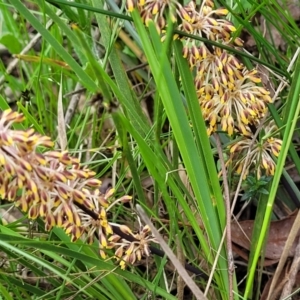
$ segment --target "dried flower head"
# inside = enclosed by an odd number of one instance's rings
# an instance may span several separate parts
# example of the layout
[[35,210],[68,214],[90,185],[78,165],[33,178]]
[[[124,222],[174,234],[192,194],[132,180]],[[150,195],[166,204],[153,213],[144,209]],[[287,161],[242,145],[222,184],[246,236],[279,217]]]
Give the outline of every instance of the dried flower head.
[[[228,10],[223,8],[214,9],[214,3],[211,1],[203,1],[201,5],[199,11],[196,6],[192,0],[189,4],[185,6],[185,10],[188,14],[190,18],[184,18],[178,28],[178,29],[187,33],[202,37],[204,37],[214,41],[219,41],[225,43],[229,42],[231,38],[231,33],[237,30],[236,29],[231,22],[219,17],[228,15]],[[187,46],[187,44],[195,45],[196,42],[192,39],[189,38],[184,40],[184,42]]]
[[176,22],[178,18],[182,20],[189,20],[190,18],[188,13],[185,8],[178,1],[174,0],[146,0],[148,1],[140,0],[126,0],[126,7],[129,12],[132,12],[134,8],[138,9],[143,21],[147,25],[150,20],[154,22],[157,26],[158,30],[161,31],[165,27],[167,23],[166,21],[168,17],[173,21],[171,22]]
[[[105,194],[101,194],[99,190],[93,192],[98,196],[93,198],[94,209],[93,210],[97,217],[92,216],[85,211],[79,210],[79,214],[82,221],[82,225],[84,232],[85,239],[87,239],[87,242],[91,244],[97,238],[99,242],[99,249],[100,255],[104,258],[106,257],[105,253],[102,249],[110,249],[113,247],[112,243],[108,243],[108,237],[112,235],[113,231],[111,223],[108,221],[107,216],[109,209],[118,203],[124,203],[130,201],[132,197],[126,195],[116,200],[112,201],[113,196],[115,191],[114,189],[108,189]],[[109,206],[102,206],[104,202],[112,204]]]
[[[240,64],[237,68],[229,62],[218,69],[215,65],[215,68],[211,67],[214,77],[211,77],[211,74],[202,74],[207,77],[203,80],[208,83],[201,84],[200,79],[196,79],[197,93],[204,117],[209,122],[209,134],[217,129],[217,124],[220,124],[221,129],[231,135],[235,130],[246,136],[250,136],[251,132],[248,125],[253,124],[257,125],[262,117],[264,117],[267,111],[267,103],[273,102],[267,90],[257,85],[260,81],[259,77],[255,76],[257,72],[256,70],[249,71],[245,68],[240,70]],[[209,77],[210,81],[205,81]]]
[[249,155],[248,161],[243,178],[245,179],[247,175],[251,172],[255,173],[258,179],[263,175],[269,176],[273,176],[275,172],[276,165],[271,155],[278,157],[282,144],[281,140],[271,135],[276,127],[272,123],[265,127],[265,136],[261,137],[260,141],[256,141],[252,148],[250,148],[253,139],[253,135],[243,137],[229,147],[230,151],[230,157],[226,164],[232,164],[237,174],[241,174],[246,161],[247,156],[249,149],[251,149]]
[[[47,149],[53,147],[53,143],[49,138],[36,133],[33,129],[25,130],[15,130],[10,127],[15,123],[21,123],[24,119],[23,115],[11,110],[5,110],[0,118],[0,197],[12,202],[23,211],[28,213],[28,217],[32,219],[41,218],[45,221],[45,228],[48,232],[55,226],[60,227],[75,241],[80,238],[84,238],[91,243],[96,237],[99,241],[100,255],[104,253],[103,249],[119,247],[120,243],[114,244],[113,239],[107,240],[114,234],[111,223],[107,220],[107,213],[110,208],[117,203],[130,201],[131,197],[126,195],[112,202],[114,189],[109,189],[104,195],[100,191],[101,181],[95,178],[95,173],[89,169],[81,166],[77,158],[73,157],[67,152],[49,150],[42,153],[38,152],[38,147],[41,146]],[[125,252],[131,257],[125,260],[131,263],[143,255],[149,255],[148,242],[152,240],[147,236],[151,234],[148,229],[144,228],[137,234],[131,234],[137,241],[133,244],[139,249]],[[137,256],[134,260],[132,255]],[[130,232],[130,228],[125,231]]]
[[136,262],[141,260],[143,256],[149,257],[150,253],[150,249],[149,246],[151,242],[157,243],[156,239],[152,235],[150,230],[149,225],[141,226],[138,232],[134,234],[127,226],[123,225],[119,226],[122,232],[133,237],[134,241],[130,241],[126,239],[122,238],[118,235],[113,235],[109,238],[109,242],[113,244],[117,249],[115,252],[116,259],[120,261],[120,267],[125,270],[126,264],[133,264]]

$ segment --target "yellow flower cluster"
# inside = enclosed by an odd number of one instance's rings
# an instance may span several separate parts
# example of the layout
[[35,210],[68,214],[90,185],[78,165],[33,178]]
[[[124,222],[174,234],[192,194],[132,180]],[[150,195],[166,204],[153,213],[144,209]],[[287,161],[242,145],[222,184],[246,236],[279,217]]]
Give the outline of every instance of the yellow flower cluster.
[[117,247],[115,254],[116,258],[120,261],[120,265],[123,270],[127,264],[125,263],[133,264],[137,261],[141,260],[143,256],[150,256],[150,251],[149,244],[152,242],[157,243],[157,240],[151,236],[151,231],[148,225],[141,226],[138,233],[134,234],[127,226],[121,224],[120,230],[126,234],[131,236],[135,240],[131,241],[127,239],[122,238],[118,235],[112,235],[109,239],[109,247]]
[[[258,126],[262,118],[268,113],[267,104],[272,102],[270,94],[264,87],[260,86],[261,79],[256,69],[249,70],[231,53],[219,47],[209,45],[191,38],[183,37],[181,40],[183,44],[183,55],[187,60],[191,69],[195,75],[194,82],[202,113],[207,123],[207,131],[209,135],[218,130],[225,132],[230,136],[242,136],[244,143],[248,144],[252,136],[250,125]],[[137,0],[127,0],[127,9],[131,12],[134,8],[138,9],[146,25],[150,20],[154,21],[159,32],[163,32],[167,25],[166,18],[171,15],[171,20],[178,23],[178,29],[186,33],[205,38],[232,47],[243,46],[242,40],[237,37],[233,40],[232,33],[236,31],[234,25],[223,17],[228,14],[228,10],[223,8],[216,8],[212,0],[203,0],[199,6],[193,0],[184,6],[175,0]],[[275,139],[276,151],[272,151],[272,139],[266,139],[261,145],[257,145],[257,149],[264,149],[263,155],[260,150],[253,151],[252,163],[257,163],[264,167],[267,175],[273,175],[275,166],[270,153],[277,155],[281,144],[280,140]],[[232,147],[230,162],[234,163],[239,171],[242,165],[243,160],[237,158],[236,151],[245,148],[240,140],[237,147]],[[262,173],[259,168],[256,174]]]
[[[234,162],[234,167],[237,174],[241,174],[245,164],[246,158],[248,162],[245,167],[245,171],[243,175],[244,180],[250,171],[254,170],[258,179],[263,175],[270,176],[274,175],[276,166],[274,161],[271,155],[272,154],[276,157],[278,157],[283,141],[270,135],[276,130],[276,126],[271,123],[264,129],[264,136],[251,147],[253,135],[243,137],[229,147],[230,151],[230,156],[227,165]],[[251,150],[248,155],[249,148]]]
[[[45,228],[48,232],[55,226],[63,228],[73,241],[82,238],[91,244],[97,236],[99,242],[100,252],[103,257],[103,249],[119,248],[119,244],[113,242],[116,238],[111,225],[107,219],[107,212],[112,205],[119,202],[125,203],[132,198],[126,195],[118,199],[114,203],[110,204],[115,189],[109,189],[104,195],[100,191],[101,181],[95,178],[95,173],[89,169],[81,166],[77,158],[72,157],[69,153],[49,150],[42,153],[38,152],[38,147],[53,148],[53,143],[50,138],[36,133],[33,129],[25,130],[15,130],[10,128],[13,124],[21,122],[25,119],[23,115],[8,109],[3,112],[0,121],[0,197],[14,203],[23,211],[28,213],[28,217],[32,219],[41,218],[45,221]],[[146,236],[134,235],[135,244],[139,250],[141,242],[144,248],[144,239],[151,238],[151,233],[147,231]],[[139,251],[136,259],[140,259],[142,255],[149,255],[149,251]],[[124,253],[125,260],[119,263],[124,268],[124,261],[131,262]],[[116,257],[121,260],[120,250],[117,250]],[[143,241],[138,241],[140,236]],[[113,235],[113,240],[109,237]]]

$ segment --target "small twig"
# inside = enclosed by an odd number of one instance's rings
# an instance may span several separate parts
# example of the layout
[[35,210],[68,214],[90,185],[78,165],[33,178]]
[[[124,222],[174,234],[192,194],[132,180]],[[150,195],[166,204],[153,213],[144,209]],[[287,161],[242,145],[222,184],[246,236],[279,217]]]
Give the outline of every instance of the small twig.
[[72,97],[69,103],[67,110],[65,114],[65,123],[67,127],[70,123],[77,107],[80,99],[80,92],[78,91],[85,91],[85,89],[82,89],[82,87],[80,83],[77,83],[75,87],[75,91],[73,92]]
[[185,269],[177,258],[172,251],[158,231],[154,226],[149,218],[146,214],[141,206],[137,204],[136,207],[137,210],[139,215],[144,222],[150,227],[151,231],[155,237],[158,241],[161,247],[170,260],[172,262],[178,273],[183,279],[192,292],[196,298],[198,300],[207,300],[207,299],[203,293],[198,287],[189,275]]
[[291,266],[290,271],[288,275],[288,279],[289,278],[282,292],[280,300],[281,299],[285,299],[287,296],[289,300],[292,297],[288,297],[291,295],[293,287],[295,283],[297,274],[300,267],[300,237],[298,243],[298,244],[295,250],[295,254],[292,265]]
[[65,98],[70,97],[76,95],[76,94],[80,94],[84,92],[86,92],[87,89],[83,87],[79,89],[76,89],[76,86],[75,89],[76,90],[67,93],[62,96]]
[[300,211],[298,211],[296,218],[291,229],[288,237],[286,242],[281,256],[277,267],[270,286],[268,294],[267,300],[273,299],[275,297],[273,292],[276,288],[277,285],[278,287],[278,281],[286,263],[286,261],[289,255],[291,249],[297,236],[299,230],[300,220]]
[[226,235],[227,253],[228,265],[229,287],[229,299],[232,300],[233,298],[233,275],[234,269],[233,254],[232,250],[231,227],[231,219],[230,198],[230,194],[227,177],[227,172],[225,164],[222,150],[222,146],[218,135],[216,133],[215,135],[216,145],[218,153],[221,166],[223,179],[224,193],[225,198],[226,218]]
[[58,142],[57,140],[56,142],[55,149],[59,148],[58,147],[58,143],[59,141],[60,147],[63,151],[67,149],[67,144],[68,144],[67,140],[66,125],[64,117],[63,106],[62,87],[62,76],[61,78],[60,86],[59,91],[59,93],[57,101],[57,128]]
[[130,68],[126,69],[125,71],[127,74],[143,68],[147,66],[148,66],[148,62],[144,62],[146,63],[142,63]]
[[[180,276],[178,276],[177,279],[177,295],[176,295],[178,300],[183,300],[184,298],[184,288],[185,284],[183,278]],[[178,258],[182,265],[185,261],[185,257],[180,242],[178,235],[176,237],[175,243],[176,242],[176,253]]]

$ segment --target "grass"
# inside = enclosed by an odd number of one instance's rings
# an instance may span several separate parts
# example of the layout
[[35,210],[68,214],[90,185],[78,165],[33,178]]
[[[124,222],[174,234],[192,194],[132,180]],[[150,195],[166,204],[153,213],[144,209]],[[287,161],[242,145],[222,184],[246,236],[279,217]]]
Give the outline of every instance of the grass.
[[[58,149],[65,144],[69,152],[81,159],[82,164],[96,172],[96,177],[109,182],[116,190],[116,199],[126,194],[133,196],[131,203],[117,206],[109,212],[110,222],[128,225],[133,230],[137,230],[139,219],[135,205],[141,205],[172,250],[181,261],[201,270],[206,276],[191,277],[208,299],[259,299],[267,281],[259,265],[271,220],[279,218],[273,209],[275,197],[287,191],[280,183],[283,175],[296,195],[300,191],[285,169],[288,161],[295,165],[295,170],[300,171],[300,164],[297,149],[300,84],[298,79],[300,71],[299,42],[300,30],[288,11],[281,8],[277,1],[242,1],[236,4],[231,1],[219,1],[216,5],[226,7],[230,12],[228,17],[237,29],[233,36],[248,33],[256,43],[256,55],[201,36],[180,31],[169,19],[163,42],[153,22],[145,26],[137,10],[127,14],[124,2],[118,6],[110,1],[94,0],[71,2],[61,0],[41,1],[0,0],[0,41],[11,54],[15,54],[18,62],[12,74],[7,72],[7,61],[0,63],[0,106],[2,110],[10,107],[23,113],[27,119],[14,129],[34,128],[38,132],[51,137]],[[152,253],[146,260],[122,270],[112,257],[112,251],[108,250],[108,259],[99,257],[99,247],[97,239],[91,246],[81,239],[74,243],[60,227],[45,233],[43,221],[38,219],[28,224],[21,219],[11,223],[3,222],[0,228],[0,250],[4,267],[0,274],[0,291],[5,299],[183,299],[184,284],[166,258]],[[182,55],[183,43],[187,41],[204,41],[208,47],[218,47],[234,54],[249,70],[259,64],[276,101],[267,105],[269,112],[261,124],[251,128],[254,133],[259,128],[257,140],[262,144],[275,134],[266,132],[267,125],[274,121],[278,128],[276,132],[283,141],[279,157],[273,157],[277,168],[261,193],[259,179],[255,182],[259,190],[247,194],[247,187],[252,181],[242,179],[248,163],[243,164],[243,173],[237,174],[235,163],[228,163],[226,177],[220,175],[222,162],[226,163],[231,156],[228,149],[245,137],[236,133],[230,136],[219,127],[213,135],[207,136],[208,121],[203,116],[194,82],[195,72],[191,71],[187,61]],[[243,194],[252,205],[246,210],[255,221],[249,258],[244,267],[237,264],[231,269],[230,219],[237,215],[243,203]],[[266,32],[273,26],[279,30],[285,49],[279,51],[274,40],[265,38],[265,32],[256,22],[258,14],[266,21]],[[64,124],[64,117],[75,96],[67,96],[80,86],[84,88],[69,124]],[[285,204],[290,212],[297,206],[289,193]],[[37,35],[41,36],[35,46],[29,47],[25,53],[21,52]],[[30,273],[26,278],[18,271],[20,266]],[[258,159],[250,175],[255,177],[259,163]],[[180,34],[181,39],[173,40],[174,33]],[[221,148],[217,147],[217,138],[221,143]],[[186,291],[186,295],[192,299],[193,295]],[[7,211],[5,198],[2,206]],[[227,194],[224,185],[230,190]]]

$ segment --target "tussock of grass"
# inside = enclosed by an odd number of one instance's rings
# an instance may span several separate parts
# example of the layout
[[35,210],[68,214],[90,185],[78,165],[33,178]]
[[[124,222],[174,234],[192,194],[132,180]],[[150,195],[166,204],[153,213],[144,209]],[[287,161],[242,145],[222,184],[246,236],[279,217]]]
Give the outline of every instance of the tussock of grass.
[[[71,2],[62,0],[40,1],[3,0],[0,4],[0,55],[0,110],[11,108],[24,114],[26,120],[13,126],[17,130],[32,128],[37,132],[50,137],[58,151],[65,147],[102,181],[103,195],[111,187],[115,187],[117,199],[126,194],[133,197],[132,201],[116,207],[106,214],[111,223],[127,225],[136,235],[141,226],[135,205],[141,205],[172,250],[193,271],[203,275],[191,277],[208,299],[258,299],[266,284],[266,279],[258,262],[264,247],[270,221],[279,217],[273,210],[275,197],[282,194],[280,201],[291,211],[300,203],[293,195],[299,194],[299,189],[285,168],[288,160],[299,173],[300,163],[297,150],[300,84],[299,80],[300,66],[299,50],[300,31],[290,12],[274,0],[267,3],[219,1],[215,7],[225,6],[229,13],[227,17],[235,27],[229,34],[235,38],[241,36],[254,41],[254,50],[233,46],[229,41],[211,40],[210,35],[184,31],[184,23],[189,17],[180,16],[177,26],[165,14],[167,28],[159,27],[159,21],[150,22],[145,26],[138,10],[127,13],[124,5],[130,6],[131,2],[117,4],[113,1],[94,0]],[[55,227],[49,232],[45,232],[42,218],[28,223],[26,217],[9,223],[2,221],[0,228],[0,251],[5,272],[0,272],[0,293],[7,299],[182,299],[184,284],[166,258],[154,254],[161,254],[160,250],[154,250],[133,266],[128,265],[125,271],[112,259],[113,251],[106,248],[107,258],[99,256],[99,242],[96,237],[90,246],[82,238],[73,243],[63,229]],[[247,86],[255,86],[263,95],[266,107],[246,122],[237,125],[239,109],[233,107],[232,122],[218,110],[215,117],[207,104],[209,100],[200,97],[210,89],[197,87],[197,70],[191,66],[190,51],[200,51],[190,45],[204,46],[236,57],[245,68],[243,72],[248,76]],[[228,262],[231,257],[230,219],[238,215],[248,219],[250,213],[255,222],[250,252],[246,267]],[[247,99],[247,107],[255,111],[256,99]],[[270,39],[275,29],[281,34],[280,41]],[[31,271],[30,276],[24,277],[19,267]],[[225,17],[221,13],[215,16],[221,25]],[[246,201],[250,203],[243,213],[239,213]],[[270,91],[269,99],[259,85]],[[3,199],[3,207],[8,215],[7,201]],[[186,297],[191,300],[193,295],[187,290]],[[250,72],[255,68],[260,70],[258,74]],[[286,186],[279,185],[281,177]],[[174,41],[174,34],[181,38]],[[206,77],[206,83],[213,78]]]

